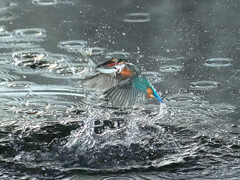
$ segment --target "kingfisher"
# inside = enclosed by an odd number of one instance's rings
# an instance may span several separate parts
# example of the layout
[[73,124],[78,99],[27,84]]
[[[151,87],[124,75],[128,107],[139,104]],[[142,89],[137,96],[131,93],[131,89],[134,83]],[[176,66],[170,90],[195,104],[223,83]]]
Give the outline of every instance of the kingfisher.
[[129,62],[124,58],[113,58],[103,63],[98,65],[95,67],[96,75],[93,76],[87,79],[83,82],[83,86],[87,88],[98,90],[104,90],[104,96],[111,106],[116,107],[130,107],[134,105],[139,94],[141,94],[148,98],[153,98],[157,99],[161,103],[165,103],[160,97],[154,88],[149,82],[146,77],[142,75],[139,69],[133,64]]

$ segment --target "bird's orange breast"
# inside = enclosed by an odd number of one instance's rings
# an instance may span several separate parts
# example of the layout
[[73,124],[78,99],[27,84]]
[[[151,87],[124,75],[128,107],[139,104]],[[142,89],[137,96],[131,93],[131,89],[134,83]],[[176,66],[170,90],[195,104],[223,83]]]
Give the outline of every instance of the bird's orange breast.
[[119,73],[124,77],[131,77],[133,74],[131,70],[127,67],[126,67]]

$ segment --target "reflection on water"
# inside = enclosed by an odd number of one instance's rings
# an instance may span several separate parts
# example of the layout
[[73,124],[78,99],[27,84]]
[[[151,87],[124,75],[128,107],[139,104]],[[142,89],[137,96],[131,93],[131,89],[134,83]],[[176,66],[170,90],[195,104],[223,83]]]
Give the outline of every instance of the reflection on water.
[[[36,0],[13,2],[9,0],[1,0],[0,5],[0,115],[0,177],[7,179],[44,179],[48,178],[71,179],[181,179],[221,179],[238,178],[240,170],[239,165],[239,108],[240,78],[239,61],[239,49],[235,48],[239,34],[238,19],[239,14],[235,6],[239,2],[191,2],[153,1],[149,2],[127,1],[122,2],[61,0]],[[100,91],[88,91],[82,87],[82,80],[94,73],[94,64],[81,54],[83,50],[89,52],[94,60],[99,63],[114,57],[125,57],[130,62],[138,65],[142,72],[164,98],[164,104],[159,105],[154,99],[138,103],[136,107],[127,109],[107,108]]]

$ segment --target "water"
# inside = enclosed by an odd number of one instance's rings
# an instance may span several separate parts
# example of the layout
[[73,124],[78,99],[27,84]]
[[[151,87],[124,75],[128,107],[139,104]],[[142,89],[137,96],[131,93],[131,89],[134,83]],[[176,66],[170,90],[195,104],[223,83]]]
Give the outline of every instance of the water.
[[[239,32],[239,2],[235,1],[178,1],[146,1],[126,0],[118,1],[36,0],[1,0],[0,5],[0,128],[0,179],[102,179],[106,180],[127,179],[238,179],[240,175],[240,136],[239,125],[240,95]],[[92,48],[92,57],[96,62],[101,63],[111,57],[125,57],[140,68],[164,99],[166,105],[161,106],[154,100],[149,100],[130,109],[121,110],[104,107],[100,98],[101,92],[88,91],[82,87],[82,80],[92,73],[92,66],[88,59],[81,55],[81,50]]]

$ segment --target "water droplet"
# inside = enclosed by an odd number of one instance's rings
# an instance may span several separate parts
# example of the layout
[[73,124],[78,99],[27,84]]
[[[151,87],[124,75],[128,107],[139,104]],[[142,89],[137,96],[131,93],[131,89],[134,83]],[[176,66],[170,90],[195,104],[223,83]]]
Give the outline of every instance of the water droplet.
[[57,4],[57,0],[32,0],[32,3],[38,5],[43,6],[47,6],[56,5]]
[[142,23],[151,21],[150,18],[150,14],[148,13],[130,13],[126,15],[128,17],[122,21],[124,22],[135,23]]
[[177,72],[182,70],[183,66],[177,65],[164,65],[159,68],[161,72]]
[[232,65],[231,61],[232,63],[232,59],[230,58],[210,58],[209,60],[208,58],[204,64],[205,66],[210,67],[223,67],[230,66]]
[[215,81],[198,81],[196,82],[192,82],[190,86],[190,88],[194,89],[195,90],[210,90],[216,88],[220,85],[220,83]]
[[72,40],[68,41],[63,41],[59,43],[58,47],[62,49],[66,50],[70,52],[81,52],[81,51],[85,46],[86,48],[87,42],[88,41],[78,40]]

